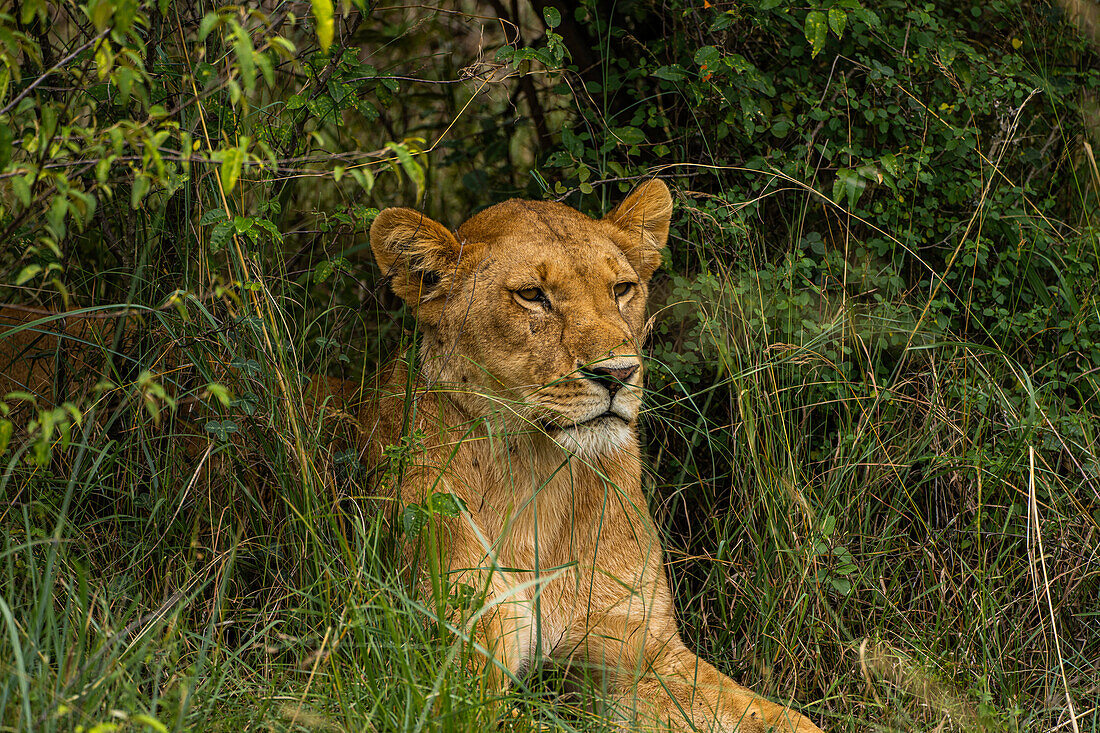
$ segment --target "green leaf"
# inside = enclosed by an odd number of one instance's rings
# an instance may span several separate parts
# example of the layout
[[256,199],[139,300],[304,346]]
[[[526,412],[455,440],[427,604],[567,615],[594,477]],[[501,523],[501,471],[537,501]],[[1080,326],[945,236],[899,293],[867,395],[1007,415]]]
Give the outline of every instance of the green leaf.
[[863,7],[859,7],[858,9],[853,10],[852,14],[871,28],[877,28],[881,26],[881,21],[877,15],[872,11]]
[[828,29],[826,17],[825,13],[818,11],[811,11],[806,18],[804,29],[805,38],[811,44],[812,52],[812,57],[816,57],[823,48],[827,38]]
[[450,517],[458,516],[466,507],[465,501],[451,493],[433,493],[429,498],[428,505],[433,512]]
[[830,583],[834,590],[836,590],[840,595],[845,596],[849,595],[852,589],[852,585],[851,582],[843,578],[830,578]]
[[323,283],[333,274],[334,269],[330,260],[323,260],[314,268],[314,279],[315,283]]
[[726,29],[734,24],[740,17],[739,12],[730,10],[723,13],[716,17],[709,30],[712,34]]
[[309,100],[306,105],[312,115],[320,119],[328,119],[339,124],[341,118],[336,114],[338,109],[334,100],[329,95],[325,95]]
[[197,85],[201,87],[217,75],[217,70],[210,64],[206,62],[201,62],[195,65],[193,72],[194,79]]
[[254,392],[245,392],[239,399],[231,401],[230,408],[239,410],[245,414],[251,416],[257,413],[260,402],[259,398]]
[[351,268],[347,259],[343,257],[339,257],[331,259],[323,260],[315,267],[314,274],[315,282],[320,283],[324,282],[336,272],[350,272]]
[[412,538],[419,536],[421,531],[427,523],[429,514],[427,510],[416,503],[407,505],[403,514],[402,521],[403,528],[406,536]]
[[245,157],[246,137],[240,146],[221,151],[222,159],[220,170],[220,175],[224,191],[227,194],[233,190],[239,178]]
[[845,28],[847,20],[847,14],[842,10],[838,8],[831,8],[828,12],[828,22],[830,27],[839,39],[841,37]]
[[93,0],[88,5],[88,10],[93,24],[97,31],[102,31],[107,28],[115,9],[115,3],[108,0]]
[[224,209],[213,209],[204,213],[199,222],[201,226],[204,226],[227,220],[227,215]]
[[24,25],[29,24],[34,19],[35,15],[39,15],[44,21],[46,18],[46,10],[44,0],[24,0],[21,4],[21,20]]
[[36,264],[32,264],[24,267],[16,278],[14,284],[18,286],[24,284],[40,273],[43,269],[41,265]]
[[621,143],[629,145],[636,145],[645,142],[645,135],[639,128],[631,126],[624,126],[626,127],[615,128],[610,131]]
[[561,19],[561,15],[559,10],[552,6],[546,6],[543,10],[543,16],[547,27],[552,29],[560,25]]
[[414,183],[416,188],[416,200],[418,204],[422,199],[425,187],[425,173],[421,165],[413,156],[406,145],[392,142],[386,144],[387,148],[393,150],[406,174]]
[[312,0],[312,8],[315,19],[318,41],[323,52],[327,54],[334,38],[334,10],[332,0]]
[[363,190],[365,194],[370,194],[373,188],[375,182],[375,178],[373,173],[370,169],[362,167],[352,169],[350,173]]
[[[63,194],[54,197],[45,217],[48,228],[57,242],[64,238],[66,230],[65,219],[68,212],[68,204],[66,198]],[[149,182],[147,177],[139,173],[134,183],[135,190],[139,185],[141,179],[146,178],[142,195],[148,190]]]
[[143,173],[138,173],[135,177],[131,191],[131,208],[138,209],[149,190],[151,185],[151,178]]
[[365,227],[372,223],[379,213],[379,209],[375,207],[369,207],[359,204],[354,204],[350,209],[350,214],[358,221],[360,225]]
[[952,44],[942,44],[938,50],[939,61],[945,66],[950,67],[957,56],[959,50]]
[[253,56],[255,63],[260,69],[266,83],[269,88],[274,86],[274,71],[272,63],[267,54],[263,52],[257,51]]
[[701,67],[703,71],[713,73],[717,68],[721,58],[720,53],[716,47],[712,46],[705,46],[698,49],[694,57],[694,62]]
[[133,69],[126,67],[119,67],[114,75],[118,88],[119,94],[117,101],[121,106],[125,106],[128,102],[133,85],[137,75]]
[[839,204],[843,199],[847,199],[847,206],[850,210],[855,206],[866,187],[867,181],[854,170],[844,168],[837,170],[837,176],[833,184],[832,197],[833,201]]
[[251,92],[255,85],[256,72],[254,54],[254,48],[248,32],[234,22],[233,27],[234,41],[233,46],[244,80],[245,89]]
[[[13,141],[13,133],[10,125],[0,125],[0,171],[5,170],[11,161]],[[2,90],[0,90],[0,97],[2,97]]]
[[31,201],[31,189],[26,176],[15,175],[10,179],[12,187],[20,203],[25,207],[29,206]]
[[282,242],[282,234],[275,224],[265,219],[254,219],[253,223],[255,228],[256,227],[263,230],[272,237],[275,242]]
[[249,376],[255,376],[260,374],[261,370],[259,362],[253,359],[237,358],[231,362],[231,369],[242,373]]
[[221,442],[227,442],[230,435],[239,431],[239,426],[234,422],[229,419],[224,421],[209,421],[205,426],[205,431],[215,436]]
[[880,160],[883,167],[890,175],[896,177],[899,171],[899,168],[896,156],[891,153],[887,153],[882,156]]
[[669,66],[661,66],[649,73],[652,76],[673,82],[678,82],[685,79],[687,75],[684,69],[678,65],[674,64]]
[[211,232],[210,243],[210,250],[213,252],[218,252],[222,250],[233,233],[233,228],[232,223],[228,220],[224,220],[217,223]]

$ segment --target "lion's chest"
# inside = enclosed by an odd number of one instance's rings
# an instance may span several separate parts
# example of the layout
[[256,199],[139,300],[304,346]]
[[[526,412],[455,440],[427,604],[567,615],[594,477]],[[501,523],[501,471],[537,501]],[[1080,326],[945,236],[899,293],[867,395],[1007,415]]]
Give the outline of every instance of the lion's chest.
[[576,458],[538,461],[512,455],[509,463],[494,462],[470,476],[468,508],[479,533],[489,544],[498,564],[532,580],[535,574],[556,578],[554,582],[575,587],[588,581],[594,568],[600,568],[600,574],[613,569],[627,556],[636,557],[639,550],[648,551],[655,539],[636,477],[640,472],[636,455],[627,455],[623,462],[596,466]]
[[580,505],[590,502],[589,495],[593,489],[590,477],[577,475],[566,466],[554,471],[535,471],[529,466],[514,466],[515,470],[495,470],[480,477],[479,490],[483,499],[476,514],[476,520],[494,546],[499,560],[510,567],[531,571],[567,564],[576,559],[581,539],[574,510]]

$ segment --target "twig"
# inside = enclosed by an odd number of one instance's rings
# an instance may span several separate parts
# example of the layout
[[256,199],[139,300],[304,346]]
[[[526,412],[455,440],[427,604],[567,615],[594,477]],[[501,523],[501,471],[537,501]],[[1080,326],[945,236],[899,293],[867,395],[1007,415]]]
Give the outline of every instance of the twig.
[[[610,183],[638,181],[656,178],[671,180],[675,178],[688,177],[701,174],[693,172],[675,174],[640,174],[632,176],[615,177],[586,182],[593,187]],[[553,200],[561,202],[580,189],[576,187],[568,190]]]
[[96,42],[104,37],[109,33],[110,29],[106,29],[78,48],[70,54],[46,71],[27,87],[0,111],[0,115],[7,113],[39,85],[51,74],[66,64]]
[[[537,91],[529,74],[523,74],[519,81],[519,86],[527,100],[539,145],[542,149],[548,149],[552,142],[549,130],[546,123],[545,114]],[[518,27],[514,18],[510,17],[501,0],[489,0],[502,22],[507,22]]]

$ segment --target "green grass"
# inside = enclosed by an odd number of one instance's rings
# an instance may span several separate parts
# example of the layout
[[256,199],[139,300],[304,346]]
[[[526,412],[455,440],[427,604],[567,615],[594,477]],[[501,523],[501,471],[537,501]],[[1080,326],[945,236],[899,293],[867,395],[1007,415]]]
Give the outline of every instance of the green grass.
[[[506,43],[500,24],[459,14],[383,10],[338,26],[383,71],[367,73],[353,63],[333,78],[359,79],[354,97],[375,111],[330,113],[319,101],[308,115],[286,98],[321,94],[313,26],[285,26],[301,50],[277,69],[276,84],[247,86],[237,37],[227,23],[200,41],[205,5],[169,4],[180,16],[141,9],[157,54],[127,52],[157,66],[146,85],[150,99],[108,104],[88,91],[92,57],[58,71],[19,112],[27,141],[47,127],[42,109],[88,135],[68,148],[30,144],[16,135],[0,166],[0,269],[5,300],[138,311],[127,320],[140,338],[65,346],[100,351],[102,369],[73,377],[65,397],[81,415],[44,413],[59,427],[47,437],[42,415],[11,396],[15,433],[0,461],[0,731],[267,730],[481,731],[498,724],[506,730],[615,731],[594,706],[592,690],[544,667],[522,678],[503,700],[487,699],[466,667],[473,650],[437,612],[446,599],[417,597],[403,577],[385,508],[367,495],[367,479],[347,450],[357,428],[348,414],[302,410],[308,374],[329,374],[361,381],[408,340],[406,317],[368,260],[369,205],[412,204],[426,187],[426,210],[449,223],[546,178],[594,210],[620,180],[641,171],[680,176],[669,266],[654,279],[645,432],[650,508],[661,530],[683,635],[690,646],[742,683],[777,700],[789,700],[828,731],[1060,731],[1100,730],[1100,419],[1097,365],[1086,356],[1100,330],[1095,277],[1100,270],[1094,215],[1100,178],[1085,141],[1096,127],[1077,123],[1076,78],[1054,78],[1092,57],[1044,40],[1068,29],[1028,3],[998,17],[1005,27],[938,8],[971,48],[993,47],[1012,25],[1024,50],[971,64],[989,82],[968,87],[974,122],[938,105],[961,87],[938,49],[916,62],[940,34],[908,27],[859,30],[855,14],[843,40],[873,55],[902,33],[911,58],[871,58],[900,70],[859,89],[865,64],[809,67],[805,87],[785,81],[797,102],[828,118],[796,140],[760,133],[777,148],[767,171],[730,166],[756,139],[730,125],[729,138],[711,141],[709,120],[677,125],[636,149],[605,146],[606,128],[653,136],[700,105],[740,120],[755,104],[749,84],[720,105],[709,75],[681,69],[639,83],[609,65],[602,94],[559,91],[559,74],[534,77],[552,135],[573,123],[592,138],[535,150],[519,79],[450,84],[476,61],[469,47]],[[762,13],[757,26],[719,3],[687,40],[668,39],[664,62],[716,50],[740,27],[769,64],[802,38],[778,22],[782,8]],[[189,163],[143,159],[150,184],[131,206],[132,161],[116,161],[101,189],[91,182],[118,119],[133,123],[135,161],[149,150],[142,135],[168,131],[167,150],[199,143]],[[895,190],[854,176],[863,159],[846,151],[835,162],[797,164],[804,148],[827,148],[825,122],[848,128],[871,161],[889,153]],[[951,178],[951,192],[920,176],[935,174],[939,146],[972,144],[973,181]],[[235,188],[224,189],[218,157],[239,146],[266,160],[260,141],[280,159],[280,170],[246,166]],[[867,114],[900,100],[895,138],[926,125],[920,146],[898,150]],[[98,209],[49,217],[60,190],[87,184]],[[92,38],[74,19],[48,30],[55,60]],[[883,202],[899,215],[890,232],[855,223],[850,210]],[[1022,118],[1008,84],[1047,85]],[[974,282],[1004,256],[997,294]],[[30,203],[19,203],[18,181],[36,170]],[[849,99],[866,103],[847,117],[824,113]],[[1000,143],[1002,177],[979,150]],[[1039,161],[1011,158],[1038,138]],[[269,32],[256,20],[247,31],[259,49]],[[416,136],[427,135],[434,153],[416,157]],[[38,168],[48,150],[70,167]],[[852,187],[829,190],[842,165]],[[164,118],[150,116],[148,105],[168,101]],[[11,62],[41,73],[28,53]]]
[[[821,324],[788,343],[760,321],[776,295],[751,272],[719,272],[705,307],[709,320],[693,347],[708,358],[683,381],[663,364],[689,330],[674,310],[651,363],[651,400],[645,417],[652,507],[664,534],[685,639],[728,674],[774,698],[792,698],[827,730],[1007,730],[1068,729],[1066,695],[1072,698],[1080,731],[1096,727],[1098,662],[1095,481],[1077,467],[1095,461],[1094,444],[1070,443],[1050,428],[1045,407],[1007,353],[938,334],[916,334],[895,374],[875,377],[876,353],[863,345],[877,327],[865,307],[822,299],[811,308]],[[415,598],[401,581],[382,512],[328,442],[349,425],[335,417],[319,422],[286,407],[280,390],[294,394],[311,365],[306,346],[315,335],[340,336],[304,320],[286,325],[275,316],[290,308],[270,295],[220,314],[192,302],[188,319],[160,310],[154,335],[124,357],[131,373],[149,369],[180,405],[154,414],[135,380],[97,401],[67,448],[54,444],[50,460],[38,466],[18,441],[4,458],[0,595],[0,710],[4,729],[270,729],[481,730],[498,716],[571,731],[608,729],[552,669],[531,676],[500,705],[489,705],[464,667],[469,644],[436,618],[431,599]],[[206,385],[217,377],[237,397],[251,391],[258,404],[221,406]],[[259,310],[267,334],[209,328]],[[205,426],[210,420],[237,425],[223,440]],[[235,374],[210,366],[236,362]]]

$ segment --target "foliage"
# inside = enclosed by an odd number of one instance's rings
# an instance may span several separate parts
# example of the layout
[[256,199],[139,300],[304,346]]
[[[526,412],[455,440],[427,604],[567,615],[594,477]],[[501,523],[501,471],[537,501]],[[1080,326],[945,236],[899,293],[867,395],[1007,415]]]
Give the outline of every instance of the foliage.
[[[397,576],[388,510],[363,495],[351,421],[342,408],[309,410],[324,375],[362,382],[393,350],[416,342],[409,322],[370,264],[366,231],[381,206],[410,204],[449,224],[508,196],[554,197],[597,215],[642,177],[659,174],[677,190],[677,215],[665,271],[655,282],[646,431],[653,508],[664,532],[686,638],[726,671],[770,695],[799,700],[825,729],[1027,729],[1097,726],[1100,462],[1096,431],[1100,342],[1096,52],[1073,22],[1073,3],[774,0],[743,4],[596,0],[394,7],[322,1],[234,6],[125,0],[23,1],[0,11],[0,297],[6,303],[85,316],[95,327],[34,348],[55,366],[86,350],[97,356],[56,377],[54,400],[22,388],[0,397],[0,725],[13,729],[175,729],[236,726],[421,729],[437,714],[442,727],[478,731],[501,714],[464,670],[470,647],[440,611],[455,594],[441,582],[435,599],[417,598]],[[518,681],[504,718],[564,729],[604,729],[596,711],[573,704],[549,671]],[[409,542],[431,541],[430,517],[458,510],[442,492],[391,520]],[[386,471],[403,471],[418,437],[388,448]],[[57,330],[58,318],[39,313],[27,331]]]

